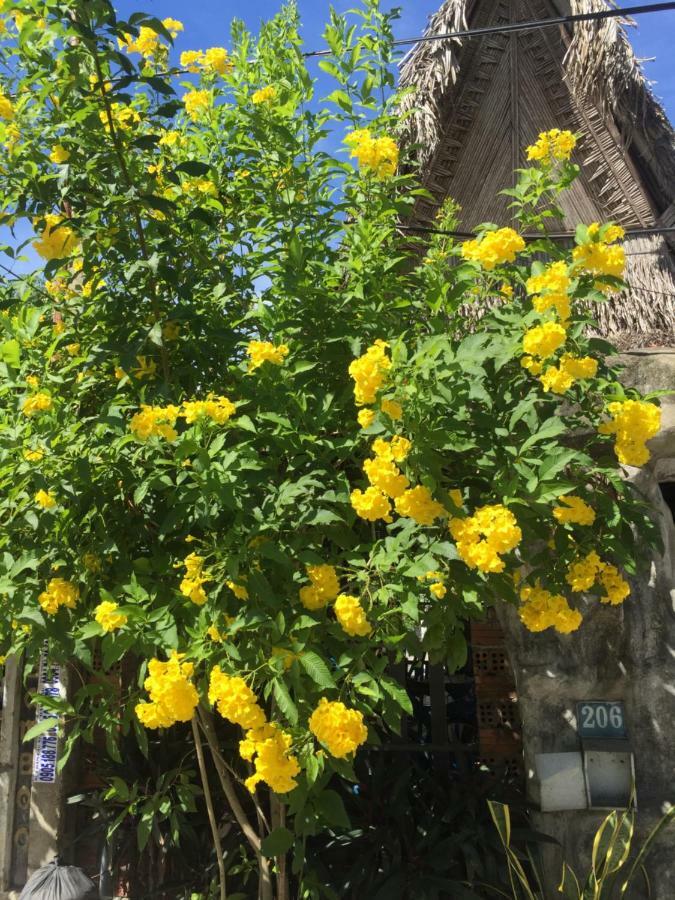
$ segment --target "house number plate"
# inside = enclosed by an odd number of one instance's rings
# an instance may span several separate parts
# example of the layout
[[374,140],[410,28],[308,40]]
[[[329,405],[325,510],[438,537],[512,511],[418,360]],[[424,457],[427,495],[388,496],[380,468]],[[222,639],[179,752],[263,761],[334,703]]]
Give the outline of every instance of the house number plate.
[[577,729],[581,738],[623,738],[627,736],[624,707],[623,703],[619,701],[582,701],[577,703]]

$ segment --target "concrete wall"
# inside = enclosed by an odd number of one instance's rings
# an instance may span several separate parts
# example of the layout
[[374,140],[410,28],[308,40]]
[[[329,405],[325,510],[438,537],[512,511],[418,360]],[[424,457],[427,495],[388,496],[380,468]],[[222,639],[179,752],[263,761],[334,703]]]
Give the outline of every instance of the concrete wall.
[[[663,537],[665,552],[652,560],[649,580],[633,582],[631,596],[622,607],[614,608],[591,603],[580,631],[566,637],[552,633],[532,634],[523,629],[513,608],[499,610],[515,674],[521,711],[529,793],[535,805],[539,801],[534,761],[535,753],[579,751],[579,739],[576,731],[575,704],[578,700],[603,699],[624,701],[629,734],[635,753],[638,811],[638,841],[660,817],[669,803],[675,803],[675,524],[659,489],[659,482],[675,481],[675,396],[663,399],[663,431],[651,442],[652,460],[644,470],[631,469],[629,477],[650,500]],[[565,857],[584,878],[588,871],[593,835],[606,812],[578,812],[538,813],[535,826],[557,838],[563,845]],[[627,367],[623,381],[644,391],[675,389],[675,349],[633,352],[621,358]],[[654,900],[671,900],[675,895],[675,826],[662,836],[648,863]],[[550,897],[560,896],[555,890],[560,875],[561,853],[547,850]],[[634,896],[647,896],[639,891]]]

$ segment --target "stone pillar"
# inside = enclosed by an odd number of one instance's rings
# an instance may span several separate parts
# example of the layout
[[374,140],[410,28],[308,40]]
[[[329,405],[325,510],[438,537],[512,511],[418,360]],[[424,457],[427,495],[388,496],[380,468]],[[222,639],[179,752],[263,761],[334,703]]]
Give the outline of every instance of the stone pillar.
[[[57,737],[58,718],[54,716],[54,728],[35,739],[33,780],[31,789],[28,855],[28,875],[50,862],[58,855],[65,817],[64,779],[55,766],[62,751],[62,740]],[[38,692],[43,692],[48,696],[66,696],[65,671],[52,667],[43,655],[40,661]],[[35,719],[40,720],[39,706]]]
[[[629,477],[649,501],[663,538],[664,552],[653,557],[649,575],[632,583],[631,597],[618,609],[591,603],[580,631],[566,637],[555,633],[531,634],[523,628],[514,609],[505,605],[499,610],[517,683],[529,794],[535,808],[538,802],[534,754],[580,750],[575,718],[576,701],[598,699],[624,701],[629,736],[635,756],[637,800],[638,804],[636,847],[675,798],[675,527],[673,517],[660,492],[659,482],[675,481],[675,396],[662,398],[663,430],[651,443],[652,459],[643,470],[629,469]],[[598,810],[535,814],[535,827],[559,839],[565,857],[582,879],[588,874],[594,832],[607,813]],[[645,392],[675,389],[675,350],[626,353],[624,382]],[[675,826],[663,833],[647,864],[654,900],[671,900],[675,895]],[[561,869],[562,852],[547,848],[545,859],[553,897]]]
[[11,886],[11,868],[14,837],[14,817],[19,759],[19,738],[22,690],[21,677],[21,662],[17,657],[11,656],[6,660],[2,704],[2,720],[0,730],[0,897],[4,897]]

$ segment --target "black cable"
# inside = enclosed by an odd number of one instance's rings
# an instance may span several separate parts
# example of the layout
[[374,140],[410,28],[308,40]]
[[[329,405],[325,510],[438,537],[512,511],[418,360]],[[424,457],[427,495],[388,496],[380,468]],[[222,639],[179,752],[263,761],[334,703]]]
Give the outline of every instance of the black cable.
[[[429,227],[400,224],[396,226],[399,230],[417,232],[427,234],[435,234],[466,239],[473,239],[477,235],[473,232],[456,231],[436,229]],[[625,237],[642,237],[666,234],[675,234],[675,226],[664,227],[633,229],[625,231]],[[569,240],[575,237],[575,232],[555,232],[539,234],[521,234],[522,238],[527,241],[532,241],[545,239],[554,240]]]
[[[401,46],[414,45],[450,39],[478,37],[493,34],[505,34],[521,32],[580,22],[619,18],[656,12],[670,11],[675,10],[675,2],[660,2],[660,3],[585,13],[574,14],[539,20],[531,20],[507,24],[488,26],[414,38],[397,39],[393,41],[393,46]],[[332,49],[302,53],[305,58],[333,55]]]
[[[391,43],[394,47],[415,45],[443,40],[478,37],[493,34],[509,34],[574,23],[619,18],[656,12],[675,11],[675,0],[653,4],[562,16],[540,20],[533,20],[457,31],[433,35],[425,35],[413,38],[396,39]],[[331,49],[302,52],[301,56],[306,59],[330,56],[334,54]],[[164,72],[156,73],[151,77],[167,77],[190,73],[189,69],[176,68]],[[130,79],[129,75],[106,79],[113,83]]]

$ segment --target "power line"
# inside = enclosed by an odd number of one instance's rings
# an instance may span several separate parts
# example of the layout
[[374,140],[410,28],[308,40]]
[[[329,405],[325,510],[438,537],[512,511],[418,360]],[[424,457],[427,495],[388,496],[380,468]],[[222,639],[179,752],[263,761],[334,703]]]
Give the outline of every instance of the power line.
[[[469,38],[495,34],[510,34],[575,23],[620,18],[651,13],[675,10],[675,2],[662,2],[650,5],[641,5],[619,9],[612,9],[534,20],[476,28],[419,37],[393,40],[393,46],[408,46],[450,39]],[[302,55],[306,58],[326,56],[332,55],[333,51],[329,49],[307,52]]]
[[[476,232],[444,230],[430,227],[399,224],[397,228],[403,231],[417,232],[427,234],[435,234],[466,239],[472,239],[476,237]],[[675,234],[675,227],[656,227],[626,230],[625,234],[626,238],[633,237],[641,237],[671,234]],[[552,240],[568,240],[576,238],[574,232],[553,232],[541,234],[521,234],[522,238],[527,241],[531,241],[547,239]]]
[[[412,38],[395,39],[392,43],[394,47],[418,45],[442,40],[479,37],[494,34],[507,34],[523,32],[562,25],[627,17],[658,12],[675,11],[675,0],[648,5],[642,5],[617,9],[612,9],[534,20],[469,29],[432,35],[424,35]],[[333,55],[331,48],[304,52],[300,55],[305,59],[325,57]],[[170,77],[175,75],[190,74],[190,69],[174,68],[164,72],[154,73],[154,77]],[[129,80],[129,75],[107,79],[112,83]]]

